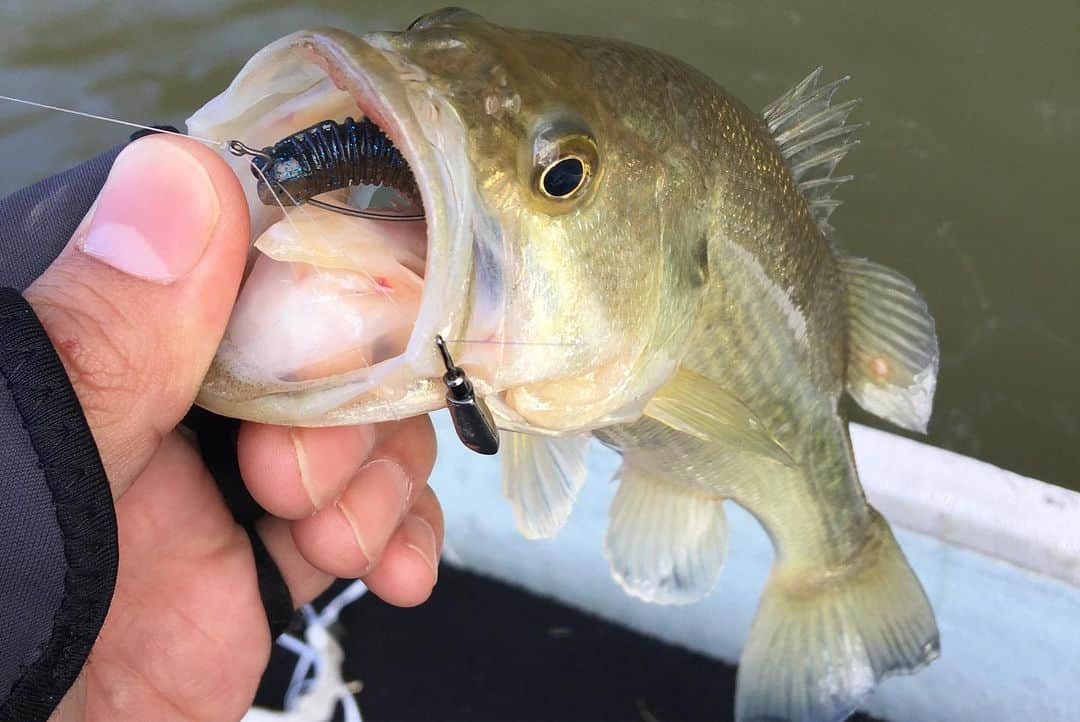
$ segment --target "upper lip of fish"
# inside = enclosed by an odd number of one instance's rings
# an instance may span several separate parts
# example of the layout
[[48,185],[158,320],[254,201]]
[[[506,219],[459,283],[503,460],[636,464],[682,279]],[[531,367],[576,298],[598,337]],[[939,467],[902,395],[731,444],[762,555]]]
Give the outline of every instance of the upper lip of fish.
[[[358,63],[353,55],[342,49],[327,54],[319,53],[312,44],[306,45],[310,52],[316,52],[330,77],[348,65],[363,85],[353,97],[359,112],[379,126],[401,152],[412,170],[427,223],[427,255],[425,263],[424,288],[415,325],[405,352],[389,363],[402,360],[420,377],[438,378],[442,373],[434,349],[434,338],[438,333],[454,339],[464,330],[450,323],[451,308],[464,308],[466,304],[466,287],[460,284],[449,292],[436,293],[436,287],[443,283],[449,258],[446,253],[457,235],[472,226],[467,209],[455,187],[458,174],[437,144],[430,141],[423,120],[409,102],[402,103],[410,80],[399,72],[410,63],[387,46],[370,42],[377,34],[359,38],[386,63]],[[385,363],[357,371],[357,382],[366,387],[377,384],[382,375],[379,370]],[[446,125],[431,130],[430,136],[446,135]],[[322,385],[318,381],[306,382],[315,387]]]
[[[426,254],[423,287],[406,346],[399,354],[372,365],[328,377],[303,380],[272,379],[269,386],[230,372],[230,363],[245,364],[226,335],[199,395],[199,403],[230,415],[298,425],[387,421],[433,411],[444,405],[443,366],[436,352],[435,338],[438,334],[451,341],[469,337],[475,269],[474,230],[482,211],[468,153],[468,134],[459,115],[412,62],[395,51],[394,34],[378,33],[358,36],[332,29],[300,30],[252,59],[237,79],[240,90],[231,87],[189,119],[189,128],[221,142],[245,132],[238,121],[257,127],[258,109],[249,97],[239,101],[228,94],[251,89],[251,73],[267,71],[268,63],[283,63],[292,75],[273,97],[277,108],[310,91],[324,78],[351,96],[345,113],[367,117],[382,130],[410,165],[426,218]],[[475,380],[480,395],[490,390],[483,378]],[[258,202],[252,204],[253,212],[274,211]],[[258,220],[267,227],[273,222],[263,213]],[[272,142],[283,136],[260,138]]]

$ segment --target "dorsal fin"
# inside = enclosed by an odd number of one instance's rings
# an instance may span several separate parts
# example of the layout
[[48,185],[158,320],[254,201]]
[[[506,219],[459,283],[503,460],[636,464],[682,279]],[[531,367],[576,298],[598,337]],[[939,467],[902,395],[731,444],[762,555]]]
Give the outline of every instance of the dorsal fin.
[[939,366],[940,354],[934,319],[912,282],[896,271],[864,259],[840,255],[837,261],[847,288],[847,339],[848,353],[845,386],[849,393],[865,410],[909,430],[925,433],[931,413]]
[[793,88],[765,108],[762,114],[810,208],[811,213],[823,231],[827,233],[832,229],[827,220],[841,202],[832,198],[832,192],[839,185],[851,180],[853,176],[832,176],[837,164],[858,141],[853,136],[854,132],[865,124],[846,124],[846,118],[859,102],[857,98],[833,105],[832,99],[837,90],[848,80],[847,76],[823,85],[818,84],[822,68],[818,67]]

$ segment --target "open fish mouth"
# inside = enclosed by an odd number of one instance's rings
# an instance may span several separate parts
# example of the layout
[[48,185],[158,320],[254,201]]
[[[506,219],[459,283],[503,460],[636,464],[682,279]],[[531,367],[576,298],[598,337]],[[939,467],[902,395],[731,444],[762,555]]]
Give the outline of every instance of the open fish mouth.
[[[434,339],[467,337],[477,290],[473,272],[475,196],[466,149],[466,132],[453,111],[425,82],[424,74],[395,53],[383,33],[358,37],[329,29],[289,35],[254,55],[230,86],[187,121],[190,133],[222,141],[239,140],[252,148],[270,148],[292,135],[325,122],[342,129],[354,117],[372,133],[383,135],[407,166],[393,176],[398,210],[422,216],[421,220],[393,221],[354,217],[313,204],[266,174],[267,161],[226,156],[242,182],[251,208],[253,247],[246,277],[224,337],[197,402],[218,413],[276,423],[324,425],[381,421],[438,409],[445,393]],[[336,206],[358,208],[368,202],[374,187],[344,183],[325,167],[293,170],[339,189],[317,195],[318,183],[306,187],[308,197]],[[375,173],[359,179],[380,181]]]

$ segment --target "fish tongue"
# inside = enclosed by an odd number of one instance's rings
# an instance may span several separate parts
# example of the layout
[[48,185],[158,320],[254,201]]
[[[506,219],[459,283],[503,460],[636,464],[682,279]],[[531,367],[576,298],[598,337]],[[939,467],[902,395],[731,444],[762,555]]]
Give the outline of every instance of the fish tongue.
[[305,208],[270,226],[254,244],[259,254],[238,299],[225,336],[233,348],[270,380],[301,381],[330,377],[370,366],[403,353],[416,319],[422,293],[427,231],[423,222],[391,222],[354,218],[315,208]]
[[426,226],[424,221],[385,221],[347,216],[315,207],[304,207],[267,229],[254,244],[262,254],[280,261],[308,263],[323,268],[346,269],[375,276],[395,273],[400,266],[419,277],[423,277],[426,254]]

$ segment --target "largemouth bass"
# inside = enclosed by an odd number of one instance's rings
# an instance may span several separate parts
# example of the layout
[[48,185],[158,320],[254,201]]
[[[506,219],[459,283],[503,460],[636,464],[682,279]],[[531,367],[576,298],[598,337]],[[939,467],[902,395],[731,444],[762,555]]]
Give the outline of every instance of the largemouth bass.
[[[855,102],[832,103],[841,81],[822,84],[817,70],[762,112],[750,110],[709,78],[671,57],[627,43],[503,28],[465,11],[451,9],[424,16],[403,32],[304,31],[285,38],[255,54],[228,89],[189,119],[192,134],[264,147],[323,120],[364,117],[383,131],[410,167],[426,220],[407,224],[348,217],[318,207],[265,204],[247,161],[231,157],[250,199],[255,237],[252,265],[224,340],[198,400],[219,413],[271,423],[325,425],[383,421],[432,411],[445,404],[436,336],[445,338],[502,432],[504,488],[523,534],[537,538],[558,533],[586,476],[585,451],[594,436],[624,457],[605,544],[614,577],[630,594],[655,603],[689,603],[709,593],[718,580],[726,549],[725,499],[745,507],[763,524],[776,548],[776,560],[739,664],[736,710],[738,720],[840,721],[886,675],[915,671],[938,655],[938,633],[929,602],[881,516],[865,502],[840,401],[845,391],[864,408],[906,429],[925,430],[936,382],[938,350],[933,320],[911,282],[895,271],[842,253],[828,240],[834,188],[849,179],[833,172],[854,141],[847,118]],[[332,192],[337,204],[356,203],[356,190]]]

